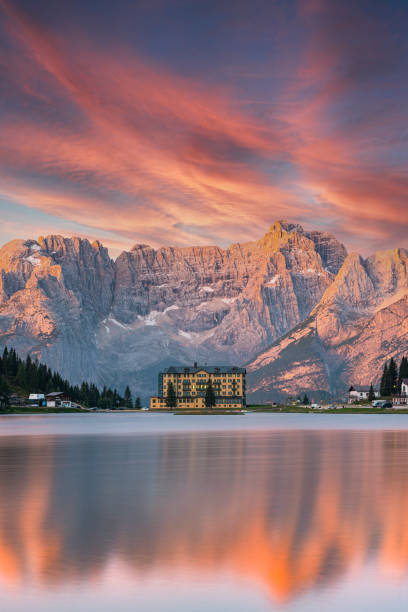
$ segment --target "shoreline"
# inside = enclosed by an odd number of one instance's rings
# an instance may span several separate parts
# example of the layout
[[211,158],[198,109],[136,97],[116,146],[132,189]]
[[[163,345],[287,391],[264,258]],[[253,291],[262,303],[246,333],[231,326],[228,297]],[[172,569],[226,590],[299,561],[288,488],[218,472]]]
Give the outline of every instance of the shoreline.
[[392,409],[380,409],[371,407],[357,406],[334,409],[314,409],[303,407],[278,407],[270,408],[258,405],[258,406],[248,406],[247,409],[239,410],[235,409],[233,410],[167,410],[161,409],[157,410],[113,409],[103,409],[95,410],[76,408],[60,408],[62,409],[28,407],[29,408],[14,407],[10,407],[6,409],[0,410],[0,417],[14,415],[18,416],[51,414],[55,415],[62,414],[153,414],[172,414],[175,416],[185,415],[192,416],[217,416],[221,415],[238,416],[244,416],[248,414],[312,414],[365,414],[369,415],[390,414],[408,414],[408,407]]

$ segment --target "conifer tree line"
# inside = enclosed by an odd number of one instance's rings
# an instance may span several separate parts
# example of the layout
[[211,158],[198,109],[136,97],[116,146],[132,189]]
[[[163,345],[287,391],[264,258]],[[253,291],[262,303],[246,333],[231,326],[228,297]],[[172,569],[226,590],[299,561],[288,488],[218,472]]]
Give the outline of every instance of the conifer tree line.
[[382,397],[401,394],[401,387],[403,379],[408,379],[408,358],[404,356],[401,360],[399,367],[393,357],[389,362],[385,362],[380,385],[380,393]]
[[96,385],[85,381],[78,385],[72,385],[57,372],[53,371],[47,366],[33,359],[28,355],[25,360],[21,359],[13,348],[6,347],[0,357],[0,396],[8,400],[13,392],[28,394],[33,393],[47,393],[55,391],[65,392],[75,402],[88,407],[95,407],[109,409],[119,406],[141,409],[140,397],[133,402],[132,395],[128,385],[122,397],[116,389],[112,389],[104,386],[101,392]]

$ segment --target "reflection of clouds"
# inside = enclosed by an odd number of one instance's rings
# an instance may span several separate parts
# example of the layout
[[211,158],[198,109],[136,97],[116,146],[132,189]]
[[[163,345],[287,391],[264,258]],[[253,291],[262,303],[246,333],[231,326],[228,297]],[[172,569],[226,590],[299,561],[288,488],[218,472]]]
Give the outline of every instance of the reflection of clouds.
[[0,574],[13,584],[31,575],[40,580],[45,579],[57,559],[61,556],[62,552],[59,547],[59,532],[44,524],[51,501],[50,496],[52,492],[50,487],[52,454],[46,453],[43,457],[47,461],[30,463],[30,457],[38,450],[34,439],[28,439],[23,448],[4,448],[0,446],[0,465],[4,463],[13,467],[0,475]]
[[149,437],[3,438],[0,443],[0,573],[6,582],[50,584],[91,577],[102,572],[114,557],[138,574],[170,569],[217,572],[226,569],[249,576],[266,584],[275,599],[287,600],[299,593],[337,579],[350,568],[361,566],[370,559],[387,571],[406,571],[408,564],[408,488],[408,433],[302,432],[211,434]]

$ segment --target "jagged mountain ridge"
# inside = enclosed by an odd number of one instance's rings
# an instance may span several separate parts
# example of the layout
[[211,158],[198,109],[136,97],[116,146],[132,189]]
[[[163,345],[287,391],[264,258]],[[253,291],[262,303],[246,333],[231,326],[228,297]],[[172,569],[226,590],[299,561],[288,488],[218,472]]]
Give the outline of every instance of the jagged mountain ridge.
[[129,252],[122,253],[115,262],[110,259],[108,252],[99,242],[90,243],[86,239],[50,236],[36,240],[12,241],[0,249],[0,343],[14,345],[21,354],[29,353],[44,361],[74,382],[83,378],[119,387],[130,383],[134,391],[145,396],[154,390],[155,374],[165,364],[189,362],[194,359],[242,364],[306,318],[332,282],[346,256],[345,248],[331,234],[304,231],[302,226],[277,221],[260,240],[223,249],[216,247],[166,247],[154,249],[146,245],[137,245]]
[[349,254],[336,277],[308,318],[263,352],[249,364],[249,382],[255,399],[259,401],[284,394],[293,394],[311,390],[341,394],[350,383],[359,384],[378,383],[385,360],[394,357],[399,359],[408,351],[408,253],[404,248],[378,252],[365,260],[356,253]]

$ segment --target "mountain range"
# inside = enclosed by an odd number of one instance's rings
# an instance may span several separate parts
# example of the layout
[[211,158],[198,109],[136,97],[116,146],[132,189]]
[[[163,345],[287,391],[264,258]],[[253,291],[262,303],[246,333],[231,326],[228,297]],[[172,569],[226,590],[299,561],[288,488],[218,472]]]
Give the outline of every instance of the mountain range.
[[366,259],[354,253],[348,255],[344,246],[330,233],[304,230],[300,225],[278,220],[259,241],[231,245],[226,250],[216,246],[153,248],[147,245],[136,245],[113,261],[105,247],[98,241],[52,235],[28,240],[13,240],[0,248],[0,344],[14,346],[21,355],[28,353],[51,366],[74,383],[84,378],[121,389],[128,383],[134,392],[145,397],[156,390],[157,373],[162,367],[193,362],[248,365],[248,399],[261,401],[310,390],[326,393],[342,393],[349,383],[367,383],[378,380],[384,359],[405,354],[407,347],[408,253],[403,249],[379,252]]

